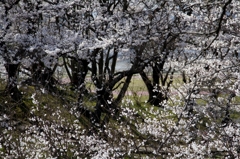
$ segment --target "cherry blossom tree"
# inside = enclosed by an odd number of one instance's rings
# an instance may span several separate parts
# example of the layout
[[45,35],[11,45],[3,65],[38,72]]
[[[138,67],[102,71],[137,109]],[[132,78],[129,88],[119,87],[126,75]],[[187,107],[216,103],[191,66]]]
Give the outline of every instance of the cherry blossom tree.
[[[2,0],[0,4],[0,35],[0,56],[4,63],[6,75],[6,86],[0,98],[0,153],[2,157],[33,158],[122,158],[126,157],[139,158],[143,157],[158,158],[215,158],[219,157],[232,158],[238,158],[240,153],[239,108],[240,85],[239,66],[239,1],[235,0],[212,1],[202,0],[176,0],[164,1],[152,0],[148,1],[142,0],[29,0]],[[140,75],[146,87],[148,94],[148,102],[137,105],[126,93],[135,74]],[[66,69],[66,75],[70,80],[70,84],[62,84],[57,75],[57,69]],[[115,69],[121,57],[126,57],[131,65],[124,70]],[[87,91],[88,82],[93,86],[94,91]],[[150,70],[151,76],[147,73],[146,69]],[[90,100],[91,106],[86,106]],[[11,107],[14,102],[15,108]]]

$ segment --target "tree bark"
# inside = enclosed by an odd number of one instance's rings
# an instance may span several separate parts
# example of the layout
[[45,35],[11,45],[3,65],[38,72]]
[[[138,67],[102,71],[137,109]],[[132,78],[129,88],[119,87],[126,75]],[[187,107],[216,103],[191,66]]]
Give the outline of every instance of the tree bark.
[[18,70],[20,63],[14,64],[6,63],[5,66],[8,76],[7,87],[6,85],[5,92],[6,94],[10,95],[10,96],[16,104],[17,102],[18,104],[18,105],[22,111],[26,114],[29,112],[29,108],[23,103],[22,99],[22,95],[17,86]]
[[58,80],[54,79],[53,75],[56,68],[53,68],[53,69],[45,67],[43,63],[40,61],[33,63],[31,69],[32,79],[31,78],[33,84],[39,84],[43,86],[47,90],[51,92],[56,92],[57,89],[55,85],[56,85],[57,81]]
[[161,89],[159,85],[159,77],[158,72],[157,70],[153,68],[153,81],[152,83],[150,79],[149,78],[145,73],[146,72],[141,72],[140,75],[147,88],[149,96],[148,99],[148,103],[152,104],[152,105],[161,107],[161,103],[165,100],[167,99],[165,98],[163,92],[162,94]]

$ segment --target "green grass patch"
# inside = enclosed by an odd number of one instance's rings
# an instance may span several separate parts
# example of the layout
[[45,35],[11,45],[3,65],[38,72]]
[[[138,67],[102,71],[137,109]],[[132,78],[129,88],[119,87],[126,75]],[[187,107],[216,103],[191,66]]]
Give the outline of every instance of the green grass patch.
[[235,111],[231,110],[230,111],[230,118],[234,120],[234,121],[238,121],[239,123],[240,119],[240,112]]
[[205,106],[207,103],[207,101],[203,99],[196,99],[196,104],[200,105],[201,106]]
[[233,104],[239,104],[240,102],[240,96],[237,96],[232,99]]

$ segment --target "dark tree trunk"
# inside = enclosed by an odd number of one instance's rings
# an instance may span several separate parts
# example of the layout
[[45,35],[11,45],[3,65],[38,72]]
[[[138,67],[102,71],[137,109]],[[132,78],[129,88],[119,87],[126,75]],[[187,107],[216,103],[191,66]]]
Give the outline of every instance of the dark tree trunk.
[[57,90],[56,84],[57,82],[53,77],[54,72],[53,70],[49,68],[45,68],[41,75],[41,83],[48,91],[52,92],[56,92]]
[[57,80],[53,78],[53,76],[55,69],[48,68],[44,66],[45,65],[41,62],[37,62],[33,64],[32,65],[32,84],[41,84],[47,90],[51,92],[56,92],[57,88],[56,87]]
[[8,78],[7,85],[5,91],[6,93],[10,94],[11,97],[14,101],[19,102],[22,98],[22,94],[20,92],[17,87],[17,79],[18,69],[20,64],[5,64],[6,72],[7,70]]
[[81,59],[72,58],[69,63],[67,62],[65,57],[63,57],[63,60],[65,68],[69,78],[71,81],[71,86],[75,89],[79,89],[80,85],[81,87],[84,82],[87,74],[88,70],[88,66],[89,62],[87,60]]
[[71,59],[70,66],[72,74],[71,75],[71,85],[75,88],[77,88],[79,85],[79,80],[78,76],[79,77],[78,73],[80,72],[80,65],[75,59]]
[[161,103],[165,100],[166,100],[166,98],[162,92],[160,90],[160,86],[155,86],[151,92],[152,93],[148,93],[152,95],[150,97],[149,95],[148,103],[149,103],[155,106],[162,107]]
[[115,109],[116,108],[113,108],[112,100],[112,96],[111,92],[108,88],[104,88],[103,86],[103,88],[97,91],[97,103],[95,108],[93,120],[92,122],[95,123],[100,124],[101,122],[101,117],[102,113],[106,113],[107,116],[109,116],[114,113]]
[[40,76],[42,72],[42,66],[37,62],[38,63],[33,63],[32,65],[31,72],[32,76],[32,80],[33,84],[38,83],[40,82],[41,76]]
[[[91,68],[92,74],[92,80],[97,89],[96,93],[97,97],[97,101],[93,115],[91,121],[93,125],[103,125],[103,123],[101,123],[101,116],[104,112],[106,115],[106,116],[110,116],[113,112],[115,109],[113,108],[112,99],[112,90],[109,86],[109,81],[105,81],[103,73],[104,69],[103,62],[103,57],[102,50],[100,49],[95,49],[95,50],[92,55],[94,57],[92,61],[92,70]],[[101,57],[97,64],[96,56],[99,52]]]
[[79,95],[78,100],[79,106],[82,106],[84,94],[85,96],[88,93],[85,87],[85,80],[88,70],[88,66],[89,62],[86,60],[82,60],[84,59],[80,60],[80,65],[81,63],[80,69],[77,75],[78,83],[77,82],[77,87],[79,91]]
[[86,75],[87,75],[88,70],[88,66],[89,62],[86,60],[82,59],[78,60],[74,59],[71,59],[71,64],[70,66],[72,74],[70,75],[71,81],[72,86],[75,88],[79,88],[79,86],[80,86],[84,83]]
[[23,103],[22,99],[22,95],[17,86],[18,70],[20,64],[19,63],[15,64],[11,64],[7,63],[6,65],[5,63],[6,72],[7,70],[8,78],[7,85],[5,89],[6,94],[10,95],[10,96],[16,104],[17,103],[20,108],[24,113],[28,113],[29,111],[28,107]]
[[165,99],[163,93],[161,89],[159,80],[160,78],[160,70],[161,72],[163,68],[160,65],[160,67],[157,65],[153,67],[153,72],[152,76],[153,80],[153,84],[152,88],[153,87],[150,94],[152,95],[150,97],[149,95],[149,100],[148,102],[153,105],[156,106],[161,106],[161,104]]
[[[171,78],[169,83],[166,82],[171,70],[171,66],[164,77],[163,76],[163,71],[164,65],[168,56],[169,56],[169,52],[168,50],[171,46],[171,45],[178,36],[173,36],[173,37],[169,34],[162,47],[161,50],[162,53],[165,52],[165,54],[163,54],[163,57],[159,57],[157,53],[156,56],[151,62],[155,63],[153,64],[155,65],[151,65],[152,69],[152,83],[151,81],[144,72],[140,73],[141,76],[148,90],[149,96],[148,103],[149,103],[155,106],[160,106],[161,108],[161,103],[165,100],[167,100],[166,94],[164,93],[162,89],[165,84],[167,84],[167,88],[166,91],[168,91],[170,86],[172,82],[172,80]],[[169,77],[172,78],[172,77],[173,76]],[[160,80],[161,82],[161,83],[159,82]]]
[[[122,99],[123,99],[126,92],[131,81],[133,75],[138,73],[142,71],[144,67],[140,63],[141,56],[142,52],[145,48],[143,47],[137,49],[137,57],[134,59],[132,67],[129,70],[116,73],[115,74],[115,69],[117,61],[118,51],[114,48],[114,53],[110,58],[107,53],[105,64],[106,69],[103,69],[103,58],[101,56],[100,61],[95,60],[97,53],[102,50],[101,49],[97,49],[93,52],[92,56],[93,56],[91,63],[92,63],[91,73],[92,71],[92,80],[97,89],[97,101],[93,115],[92,122],[94,125],[98,125],[100,126],[105,124],[110,116],[115,118],[116,115],[117,117],[118,110],[118,106]],[[121,90],[116,99],[113,99],[113,97],[112,93],[114,89],[114,86],[121,81],[125,76],[127,78],[126,79]],[[112,59],[112,64],[110,69],[108,60]],[[102,120],[103,116],[102,115],[104,112],[106,116]],[[109,78],[105,78],[107,73],[109,74]]]
[[148,104],[149,103],[155,106],[160,106],[161,108],[161,104],[165,99],[166,101],[166,99],[161,91],[159,84],[160,83],[156,80],[159,80],[159,76],[154,76],[153,74],[154,78],[153,76],[153,82],[154,80],[156,81],[154,82],[153,83],[153,85],[151,81],[144,72],[141,72],[140,74],[142,79],[146,86],[148,91],[149,96],[148,100]]

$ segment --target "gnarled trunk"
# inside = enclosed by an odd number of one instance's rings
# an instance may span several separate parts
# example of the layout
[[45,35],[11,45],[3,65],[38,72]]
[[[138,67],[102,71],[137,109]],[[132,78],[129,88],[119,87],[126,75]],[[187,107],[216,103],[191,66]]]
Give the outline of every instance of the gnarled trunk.
[[53,69],[45,67],[43,63],[41,62],[35,62],[37,63],[33,63],[32,66],[31,70],[32,78],[31,80],[33,84],[41,84],[47,90],[51,92],[55,92],[57,88],[55,86],[57,82],[56,79],[53,78],[53,75],[56,68]]
[[159,84],[160,83],[156,81],[157,80],[159,80],[159,76],[155,76],[153,79],[153,81],[154,81],[155,78],[155,81],[156,82],[153,82],[153,83],[153,85],[151,81],[144,72],[141,72],[140,74],[142,79],[146,86],[148,91],[149,96],[148,100],[148,104],[149,103],[155,106],[160,106],[161,108],[161,104],[165,99],[166,101],[166,98],[160,88]]
[[17,64],[12,63],[8,63],[4,65],[6,66],[5,67],[8,75],[7,87],[6,85],[5,92],[6,94],[10,95],[10,96],[16,104],[17,103],[20,108],[24,113],[28,113],[29,111],[28,107],[23,103],[22,99],[22,95],[17,86],[18,73],[18,69],[20,65],[20,63],[15,63]]

